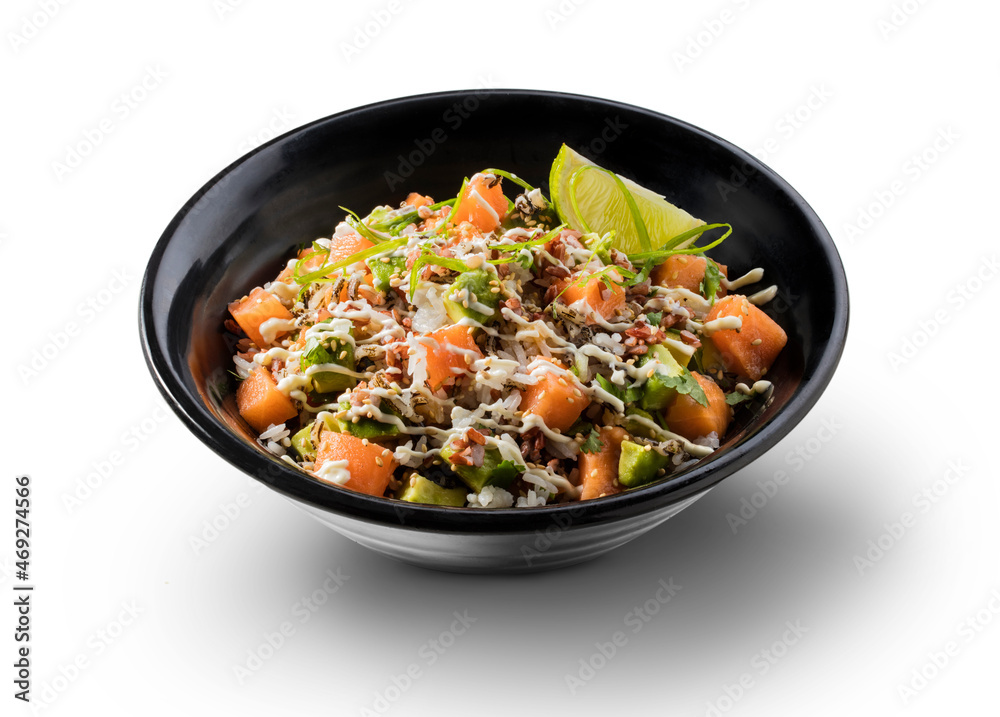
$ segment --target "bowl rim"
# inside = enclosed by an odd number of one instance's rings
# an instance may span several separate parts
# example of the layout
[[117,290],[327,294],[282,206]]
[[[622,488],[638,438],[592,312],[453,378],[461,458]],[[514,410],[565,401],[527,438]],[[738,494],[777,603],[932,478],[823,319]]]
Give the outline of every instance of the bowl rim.
[[[370,103],[323,117],[295,128],[251,150],[214,175],[181,208],[163,231],[150,256],[140,287],[138,320],[141,344],[146,365],[163,397],[192,433],[229,463],[289,498],[332,512],[383,525],[426,531],[479,534],[525,532],[617,521],[660,509],[706,491],[772,448],[800,422],[816,403],[831,380],[843,352],[849,321],[849,296],[845,270],[833,239],[814,210],[789,183],[756,157],[715,134],[677,118],[638,106],[594,96],[543,90],[505,89],[466,89],[417,94]],[[363,494],[323,483],[277,459],[268,456],[219,421],[198,397],[188,392],[162,350],[153,319],[153,295],[162,259],[171,240],[184,219],[212,188],[260,153],[323,125],[336,123],[349,116],[431,100],[463,100],[471,94],[595,102],[610,110],[629,111],[672,125],[718,145],[756,169],[785,194],[809,226],[833,279],[834,322],[828,340],[807,383],[801,384],[783,408],[747,441],[723,450],[673,480],[651,484],[639,489],[588,501],[548,506],[490,510],[417,504]]]

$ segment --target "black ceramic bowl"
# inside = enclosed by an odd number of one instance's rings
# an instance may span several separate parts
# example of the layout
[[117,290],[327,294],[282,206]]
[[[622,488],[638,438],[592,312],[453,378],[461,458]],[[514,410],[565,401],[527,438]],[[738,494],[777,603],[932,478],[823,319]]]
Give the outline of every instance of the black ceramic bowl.
[[[645,109],[589,97],[537,91],[493,90],[451,92],[396,99],[351,110],[305,125],[249,153],[216,176],[183,207],[164,232],[149,261],[141,292],[140,331],[147,363],[163,395],[193,433],[229,462],[271,487],[338,532],[387,556],[432,568],[470,572],[539,570],[592,559],[642,534],[688,506],[717,483],[770,449],[808,413],[830,380],[843,350],[848,320],[848,291],[842,264],[830,236],[810,207],[786,182],[746,152],[699,128]],[[626,493],[573,505],[491,511],[418,505],[364,495],[318,481],[263,452],[233,408],[232,398],[220,399],[212,385],[225,380],[233,352],[221,332],[228,302],[274,276],[295,244],[329,234],[342,216],[338,204],[364,212],[378,204],[399,202],[411,189],[438,198],[453,195],[460,180],[485,167],[503,167],[544,188],[553,157],[563,141],[603,165],[652,188],[705,221],[732,223],[735,234],[712,254],[739,273],[759,265],[781,292],[766,308],[785,329],[790,340],[769,376],[777,386],[767,406],[750,423],[734,427],[720,450],[677,478]]]

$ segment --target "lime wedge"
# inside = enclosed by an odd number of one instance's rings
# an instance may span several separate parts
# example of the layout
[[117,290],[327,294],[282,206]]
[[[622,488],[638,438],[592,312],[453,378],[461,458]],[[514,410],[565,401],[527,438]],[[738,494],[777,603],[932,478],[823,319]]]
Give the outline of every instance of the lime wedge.
[[[604,171],[586,170],[577,174],[574,183],[576,209],[571,199],[570,186],[574,172],[582,167],[598,165],[563,144],[551,167],[549,181],[550,194],[561,221],[577,231],[592,231],[602,234],[612,230],[616,232],[613,247],[627,254],[644,251],[625,197],[613,177]],[[652,249],[656,249],[675,236],[705,223],[698,219],[667,201],[664,197],[628,179],[618,175],[632,195],[646,226]]]

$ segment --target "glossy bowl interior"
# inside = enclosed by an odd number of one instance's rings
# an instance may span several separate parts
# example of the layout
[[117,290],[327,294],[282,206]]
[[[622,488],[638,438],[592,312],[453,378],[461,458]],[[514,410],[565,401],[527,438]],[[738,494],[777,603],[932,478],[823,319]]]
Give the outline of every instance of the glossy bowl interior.
[[[398,99],[351,110],[305,125],[251,152],[217,175],[182,208],[160,239],[149,262],[141,291],[140,326],[145,358],[162,393],[193,433],[229,462],[277,490],[338,531],[386,555],[430,567],[464,571],[536,570],[568,564],[600,555],[655,526],[775,444],[809,411],[832,377],[843,348],[848,322],[848,291],[842,264],[828,232],[806,202],[784,181],[749,154],[696,127],[644,109],[589,97],[534,91],[494,90],[441,93]],[[655,190],[707,222],[731,222],[735,234],[712,254],[739,274],[757,265],[765,268],[765,285],[778,284],[778,297],[765,308],[786,330],[790,341],[768,377],[777,386],[767,406],[754,419],[733,428],[721,449],[681,476],[645,488],[576,505],[494,511],[416,505],[363,495],[319,482],[264,452],[234,409],[232,395],[220,396],[233,351],[221,332],[228,302],[274,276],[296,244],[329,235],[343,214],[339,205],[364,213],[377,204],[399,202],[411,189],[440,199],[454,194],[462,178],[489,166],[504,168],[546,189],[549,166],[563,141],[597,162]],[[539,540],[547,532],[559,540]]]

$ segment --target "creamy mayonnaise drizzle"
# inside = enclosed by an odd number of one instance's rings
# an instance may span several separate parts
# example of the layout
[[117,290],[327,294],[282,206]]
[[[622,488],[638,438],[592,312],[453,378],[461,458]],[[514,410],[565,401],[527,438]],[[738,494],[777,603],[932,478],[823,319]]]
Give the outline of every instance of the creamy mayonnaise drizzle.
[[326,460],[319,469],[314,472],[315,476],[322,481],[337,485],[345,485],[351,478],[351,474],[348,468],[349,462],[345,459],[340,460]]
[[748,285],[761,281],[764,275],[764,270],[761,268],[754,268],[742,276],[732,280],[722,277],[720,283],[724,287],[730,292]]
[[477,189],[473,187],[469,192],[466,198],[473,201],[476,203],[487,212],[495,224],[500,224],[500,217],[490,204],[480,194]]
[[258,329],[266,345],[274,342],[279,333],[291,331],[296,327],[296,319],[283,319],[275,317],[266,320],[260,324]]
[[756,305],[762,305],[772,300],[777,294],[777,285],[773,285],[765,289],[751,295],[747,298],[750,303]]

